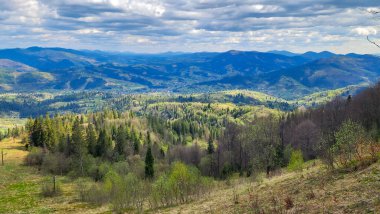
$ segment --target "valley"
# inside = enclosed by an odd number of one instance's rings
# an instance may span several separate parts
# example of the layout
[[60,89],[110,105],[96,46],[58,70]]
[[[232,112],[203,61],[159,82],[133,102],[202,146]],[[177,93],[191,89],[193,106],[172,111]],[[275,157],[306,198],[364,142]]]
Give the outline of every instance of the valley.
[[0,68],[2,72],[0,79],[0,89],[4,92],[29,92],[71,90],[77,91],[88,90],[116,91],[126,93],[158,92],[181,93],[204,93],[238,89],[258,91],[285,99],[297,99],[313,93],[356,85],[373,84],[379,79],[380,75],[378,68],[380,64],[380,58],[374,55],[365,55],[351,54],[341,55],[328,52],[307,52],[303,54],[284,55],[270,52],[240,51],[231,51],[220,53],[205,52],[193,53],[134,54],[130,53],[120,53],[52,48],[31,47],[26,49],[6,49],[0,50]]
[[303,54],[230,51],[223,53],[195,53],[129,54],[32,47],[33,48],[0,50],[1,87],[0,100],[0,149],[4,154],[4,166],[0,166],[1,184],[0,213],[10,213],[16,210],[20,213],[256,213],[280,213],[363,212],[375,213],[380,210],[379,187],[379,106],[378,57],[370,55],[339,55],[328,52],[308,52]]
[[125,214],[129,213],[208,214],[290,214],[294,213],[359,214],[380,214],[380,9],[378,1],[370,0],[351,1],[331,0],[274,1],[265,0],[191,0],[2,0],[0,7],[0,214],[72,214]]

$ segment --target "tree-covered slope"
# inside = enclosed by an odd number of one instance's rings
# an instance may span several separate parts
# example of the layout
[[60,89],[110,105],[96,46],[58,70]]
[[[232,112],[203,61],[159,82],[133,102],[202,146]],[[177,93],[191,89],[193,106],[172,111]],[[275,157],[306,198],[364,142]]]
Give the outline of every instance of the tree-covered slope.
[[316,92],[329,89],[335,89],[358,84],[375,82],[380,76],[379,66],[380,58],[375,56],[351,54],[345,55],[337,55],[329,52],[297,54],[283,54],[279,52],[266,53],[253,51],[230,51],[222,53],[173,53],[151,54],[116,53],[95,51],[32,47],[25,49],[8,49],[0,50],[0,90],[5,91],[36,91],[59,90],[107,90],[137,92],[167,91],[184,93],[193,93],[241,89],[248,89],[268,93],[275,96],[291,99],[301,97]]

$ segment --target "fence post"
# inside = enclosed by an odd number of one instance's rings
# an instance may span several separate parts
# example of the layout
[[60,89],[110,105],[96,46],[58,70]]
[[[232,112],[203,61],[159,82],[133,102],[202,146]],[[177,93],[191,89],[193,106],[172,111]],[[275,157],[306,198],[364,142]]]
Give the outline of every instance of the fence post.
[[55,194],[56,192],[56,178],[54,174],[53,179],[53,190]]

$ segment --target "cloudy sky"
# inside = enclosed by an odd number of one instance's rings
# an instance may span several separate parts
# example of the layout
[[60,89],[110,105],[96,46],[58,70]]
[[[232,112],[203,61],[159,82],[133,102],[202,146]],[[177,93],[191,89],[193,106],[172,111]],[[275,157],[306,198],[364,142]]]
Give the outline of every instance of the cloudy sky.
[[380,40],[380,17],[372,15],[367,11],[379,9],[380,0],[160,0],[4,0],[0,0],[0,48],[26,47],[30,46],[61,47],[80,49],[95,49],[117,51],[150,52],[183,51],[189,52],[200,51],[251,50],[263,51],[276,49],[297,52],[330,50],[339,53],[355,52],[360,53],[379,53],[380,50],[366,40],[367,35]]

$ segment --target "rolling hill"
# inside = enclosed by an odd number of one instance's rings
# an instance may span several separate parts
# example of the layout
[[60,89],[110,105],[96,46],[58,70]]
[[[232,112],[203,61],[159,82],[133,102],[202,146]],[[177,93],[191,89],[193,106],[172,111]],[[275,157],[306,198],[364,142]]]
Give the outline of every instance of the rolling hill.
[[0,90],[6,92],[64,90],[112,90],[130,92],[168,91],[172,92],[189,93],[239,89],[248,89],[267,93],[279,97],[291,99],[300,97],[321,91],[374,82],[380,77],[380,58],[372,55],[361,55],[355,54],[339,55],[329,52],[309,52],[302,54],[296,54],[284,51],[261,52],[253,51],[230,51],[222,53],[203,52],[199,53],[179,53],[145,54],[122,53],[54,48],[31,47],[24,49],[6,49],[0,50]]

